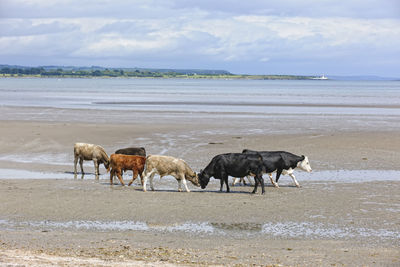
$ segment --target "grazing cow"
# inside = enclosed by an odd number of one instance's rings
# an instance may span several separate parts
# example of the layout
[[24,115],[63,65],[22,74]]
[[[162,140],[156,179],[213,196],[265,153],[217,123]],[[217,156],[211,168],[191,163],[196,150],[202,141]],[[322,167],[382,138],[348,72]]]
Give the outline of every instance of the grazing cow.
[[[220,190],[222,192],[224,181],[226,185],[226,192],[230,191],[228,183],[228,176],[239,177],[244,177],[248,175],[252,175],[255,176],[255,180],[259,182],[263,185],[264,183],[262,179],[263,163],[262,155],[256,154],[228,153],[224,154],[220,154],[214,157],[204,170],[201,170],[198,176],[200,184],[203,190],[207,185],[209,183],[210,177],[214,177],[216,179],[220,179]],[[265,193],[264,186],[263,187],[263,194]]]
[[93,160],[94,164],[95,171],[95,175],[96,179],[99,179],[98,174],[99,176],[99,164],[103,164],[106,169],[109,170],[109,158],[105,150],[101,146],[92,144],[82,143],[74,143],[74,178],[77,179],[77,167],[76,169],[78,158],[81,167],[82,179],[84,178],[83,161],[86,160]]
[[133,172],[132,180],[127,184],[130,186],[139,174],[143,183],[142,174],[145,166],[146,158],[142,156],[131,155],[115,154],[110,155],[110,169],[111,167],[110,176],[110,184],[113,185],[113,178],[116,174],[118,178],[123,186],[125,185],[122,178],[122,172],[128,170],[132,170]]
[[153,179],[155,174],[160,174],[160,179],[164,176],[170,175],[175,177],[178,182],[178,191],[181,192],[182,191],[181,184],[183,183],[187,192],[191,192],[190,191],[187,186],[186,180],[191,181],[194,185],[199,186],[197,174],[194,172],[192,170],[184,160],[168,156],[155,155],[151,155],[146,158],[146,165],[144,173],[143,184],[143,191],[146,192],[147,191],[146,187],[147,179],[150,178],[150,187],[154,192]]
[[115,153],[116,154],[132,155],[136,155],[146,157],[146,151],[144,147],[132,147],[128,148],[125,148],[116,150]]
[[252,154],[256,153],[261,154],[264,160],[272,161],[276,163],[273,172],[276,171],[276,179],[274,183],[272,176],[272,172],[265,171],[264,173],[268,173],[272,184],[279,189],[278,181],[281,174],[285,175],[289,175],[293,180],[296,186],[301,187],[293,174],[294,169],[297,167],[302,170],[307,172],[311,172],[312,170],[307,156],[298,156],[288,152],[282,151],[255,151],[247,149],[243,149],[242,153],[247,154]]

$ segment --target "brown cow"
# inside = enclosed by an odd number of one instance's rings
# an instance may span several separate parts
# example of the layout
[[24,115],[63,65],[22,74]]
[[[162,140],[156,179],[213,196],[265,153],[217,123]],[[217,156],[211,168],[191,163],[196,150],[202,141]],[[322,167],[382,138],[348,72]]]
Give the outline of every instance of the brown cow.
[[187,192],[191,192],[190,191],[187,186],[186,180],[191,181],[195,186],[200,186],[197,175],[188,165],[184,160],[169,156],[153,155],[149,155],[146,160],[146,168],[143,174],[143,191],[146,192],[146,187],[147,179],[150,178],[150,188],[154,191],[153,180],[154,174],[159,174],[161,179],[165,175],[170,175],[175,177],[179,184],[178,191],[182,191],[181,184],[183,183]]
[[110,157],[110,169],[111,167],[110,176],[110,184],[113,185],[113,178],[116,174],[118,178],[123,186],[125,185],[122,178],[122,172],[128,170],[133,170],[133,175],[132,179],[128,185],[130,186],[139,174],[143,185],[142,173],[144,169],[146,158],[141,156],[128,155],[118,154],[112,154]]

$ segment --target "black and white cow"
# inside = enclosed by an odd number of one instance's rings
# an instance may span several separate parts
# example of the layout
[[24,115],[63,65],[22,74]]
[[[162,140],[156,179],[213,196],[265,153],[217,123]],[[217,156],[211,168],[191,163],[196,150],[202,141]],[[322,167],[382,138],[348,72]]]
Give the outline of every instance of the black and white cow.
[[[301,187],[293,174],[294,169],[297,167],[302,170],[308,172],[312,171],[308,158],[304,155],[300,156],[295,155],[291,153],[284,151],[256,151],[247,149],[243,149],[242,153],[247,154],[260,154],[262,157],[264,162],[269,166],[263,170],[263,173],[268,173],[272,184],[276,187],[279,188],[278,181],[281,174],[285,175],[289,175],[293,180],[296,186]],[[272,177],[272,172],[276,172],[276,178],[274,183]],[[273,169],[273,171],[268,171],[268,169]]]
[[[262,177],[263,169],[263,163],[261,155],[254,153],[249,154],[237,153],[227,153],[225,154],[220,154],[214,157],[204,170],[200,170],[198,174],[199,181],[202,189],[206,187],[209,182],[210,178],[213,177],[216,179],[220,179],[220,191],[222,191],[223,185],[225,182],[226,186],[226,192],[230,191],[228,183],[228,176],[239,177],[243,177],[249,175],[255,176],[255,180],[262,184],[264,184]],[[265,192],[263,186],[263,193]]]

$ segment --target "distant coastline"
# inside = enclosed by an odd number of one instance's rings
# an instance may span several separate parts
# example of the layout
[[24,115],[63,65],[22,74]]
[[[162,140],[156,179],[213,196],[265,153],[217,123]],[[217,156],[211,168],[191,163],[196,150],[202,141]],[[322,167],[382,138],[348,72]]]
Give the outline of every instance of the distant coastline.
[[42,66],[38,67],[30,67],[14,65],[0,65],[0,77],[31,78],[159,78],[196,79],[236,79],[259,80],[311,80],[317,76],[287,75],[259,75],[233,74],[227,71],[223,70],[183,69],[154,69],[132,68],[107,68],[95,66],[89,67]]
[[210,79],[233,80],[316,80],[363,81],[400,81],[400,78],[390,77],[384,77],[369,75],[346,76],[322,75],[280,75],[270,74],[264,75],[234,74],[224,70],[198,69],[166,69],[144,68],[107,68],[99,66],[84,67],[70,66],[41,66],[35,67],[14,65],[0,64],[0,78],[153,78],[176,79]]

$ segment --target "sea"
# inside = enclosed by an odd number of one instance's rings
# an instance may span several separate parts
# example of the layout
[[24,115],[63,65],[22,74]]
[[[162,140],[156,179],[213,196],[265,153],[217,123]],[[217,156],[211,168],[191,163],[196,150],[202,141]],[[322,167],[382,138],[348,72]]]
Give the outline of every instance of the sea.
[[228,113],[232,116],[238,116],[246,114],[250,116],[260,116],[273,113],[286,114],[339,114],[362,115],[400,116],[400,81],[346,81],[324,80],[218,80],[196,79],[94,79],[18,78],[1,78],[0,83],[0,107],[30,107],[75,109],[108,110],[162,111],[167,113],[174,112],[206,114],[211,112],[224,114]]

